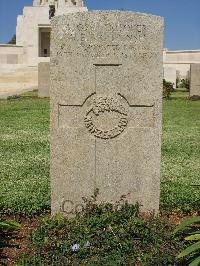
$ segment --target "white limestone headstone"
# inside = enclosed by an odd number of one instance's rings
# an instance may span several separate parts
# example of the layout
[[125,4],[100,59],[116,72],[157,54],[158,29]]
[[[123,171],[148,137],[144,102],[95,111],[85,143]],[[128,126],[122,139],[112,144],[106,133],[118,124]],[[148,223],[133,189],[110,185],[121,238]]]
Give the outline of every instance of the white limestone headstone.
[[98,201],[114,203],[124,194],[129,204],[138,202],[142,205],[141,211],[159,212],[160,180],[162,87],[163,71],[162,59],[163,37],[163,21],[161,17],[138,13],[118,11],[96,11],[92,12],[78,13],[54,18],[52,25],[51,56],[51,174],[52,200],[52,214],[60,212],[64,215],[70,215],[83,208],[82,197],[90,197],[96,189],[99,189]]

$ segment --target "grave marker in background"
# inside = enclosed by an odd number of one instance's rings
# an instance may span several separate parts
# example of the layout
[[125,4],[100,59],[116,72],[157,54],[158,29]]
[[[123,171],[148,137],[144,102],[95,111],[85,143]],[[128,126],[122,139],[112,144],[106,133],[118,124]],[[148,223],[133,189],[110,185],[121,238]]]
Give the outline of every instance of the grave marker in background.
[[190,97],[195,96],[200,96],[200,64],[191,64],[190,77]]
[[176,68],[171,67],[167,66],[164,66],[164,79],[168,82],[174,83],[173,84],[173,88],[176,89]]
[[50,63],[48,62],[40,62],[38,65],[38,97],[45,98],[45,97],[49,97],[50,87]]

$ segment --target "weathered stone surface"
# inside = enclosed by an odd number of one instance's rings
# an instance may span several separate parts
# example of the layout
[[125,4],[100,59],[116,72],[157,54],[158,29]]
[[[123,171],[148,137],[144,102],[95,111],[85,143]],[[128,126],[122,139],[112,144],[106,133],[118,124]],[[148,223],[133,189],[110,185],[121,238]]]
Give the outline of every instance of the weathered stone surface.
[[42,62],[38,64],[38,97],[45,98],[45,97],[49,97],[50,85],[50,66],[49,62]]
[[160,182],[161,110],[163,69],[162,60],[163,30],[163,21],[161,17],[131,12],[109,11],[94,11],[96,12],[79,13],[54,18],[52,25],[51,62],[51,166],[52,214],[60,212],[64,215],[72,214],[83,208],[82,197],[90,197],[98,187],[99,191],[98,202],[110,202],[115,203],[123,194],[130,203],[139,202],[142,206],[141,211],[158,211],[159,207]]
[[200,64],[191,64],[190,79],[190,97],[195,96],[200,96]]
[[7,57],[7,64],[18,64],[18,55],[12,54],[8,54]]

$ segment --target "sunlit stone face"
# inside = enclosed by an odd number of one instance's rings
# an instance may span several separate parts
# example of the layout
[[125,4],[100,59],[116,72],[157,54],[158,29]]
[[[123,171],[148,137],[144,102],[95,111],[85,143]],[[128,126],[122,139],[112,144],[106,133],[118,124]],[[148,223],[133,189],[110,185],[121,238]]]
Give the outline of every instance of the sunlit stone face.
[[95,11],[55,17],[53,21],[51,39],[52,43],[51,49],[51,155],[52,205],[52,214],[59,212],[66,216],[73,215],[80,209],[84,209],[83,197],[90,197],[99,188],[98,202],[108,202],[115,204],[124,195],[128,203],[140,202],[142,211],[158,212],[159,206],[160,180],[161,113],[163,69],[162,60],[163,21],[160,17],[130,12],[108,11]]

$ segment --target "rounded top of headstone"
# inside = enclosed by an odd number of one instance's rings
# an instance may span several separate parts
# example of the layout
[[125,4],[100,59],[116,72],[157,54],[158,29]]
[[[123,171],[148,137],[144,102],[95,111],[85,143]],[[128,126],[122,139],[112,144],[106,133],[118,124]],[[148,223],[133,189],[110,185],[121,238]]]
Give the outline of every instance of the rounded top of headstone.
[[142,17],[152,18],[160,20],[163,22],[164,18],[161,16],[145,13],[131,11],[129,10],[93,10],[91,11],[83,12],[69,13],[62,15],[56,17],[57,19],[61,17],[62,16],[80,17],[95,16],[126,16],[130,17],[128,16]]

